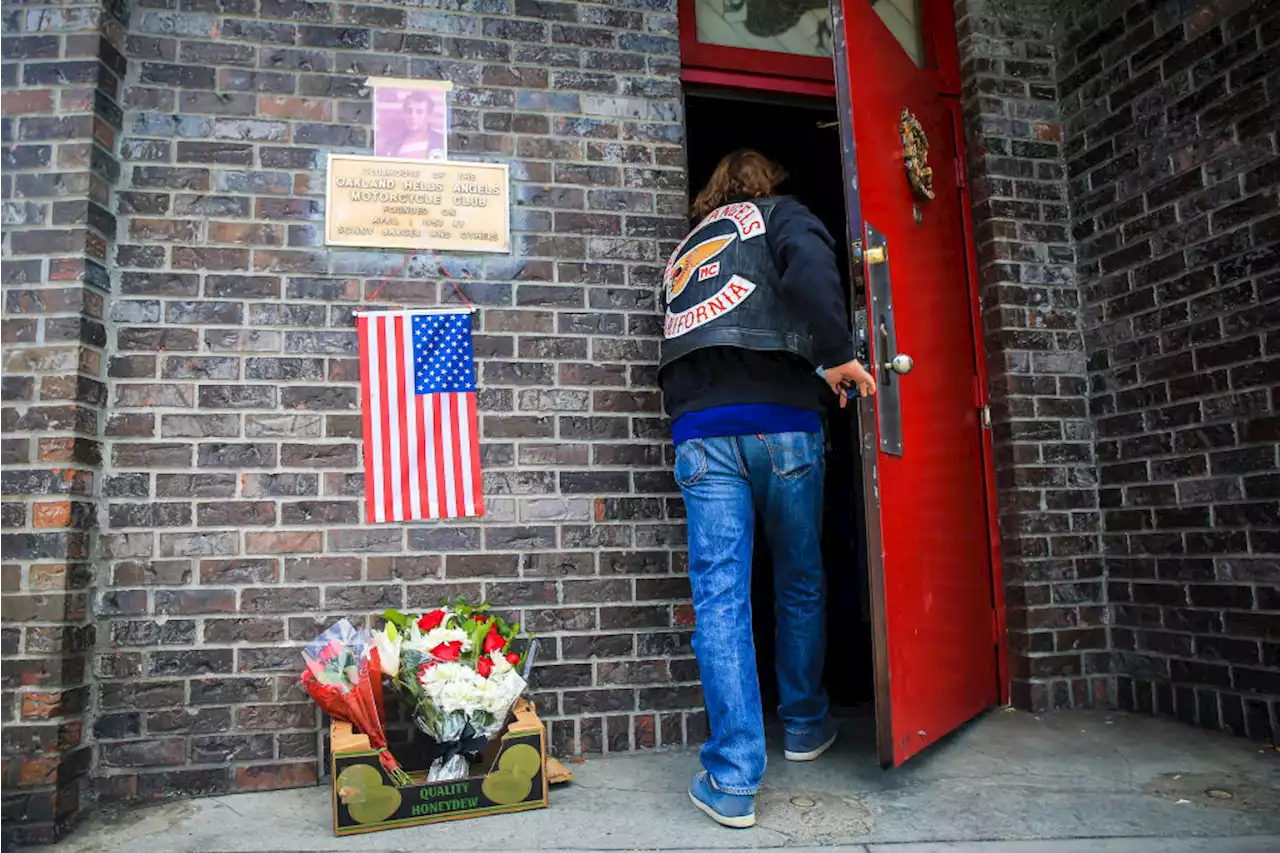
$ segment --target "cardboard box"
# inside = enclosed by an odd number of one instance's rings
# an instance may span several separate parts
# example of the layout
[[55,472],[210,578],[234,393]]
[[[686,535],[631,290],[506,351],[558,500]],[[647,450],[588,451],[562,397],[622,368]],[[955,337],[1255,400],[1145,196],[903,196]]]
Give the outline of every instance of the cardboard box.
[[334,720],[331,725],[334,833],[340,836],[547,807],[546,731],[532,704],[523,699],[518,702],[503,734],[488,745],[472,768],[473,776],[451,782],[427,783],[425,770],[409,773],[415,783],[398,789],[392,784],[365,735],[355,733],[349,723]]

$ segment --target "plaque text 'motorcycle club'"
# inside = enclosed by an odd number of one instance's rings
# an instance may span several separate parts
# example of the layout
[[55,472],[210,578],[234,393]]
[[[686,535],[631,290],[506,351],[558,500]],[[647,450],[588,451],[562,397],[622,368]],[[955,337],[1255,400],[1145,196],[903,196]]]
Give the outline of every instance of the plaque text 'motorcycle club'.
[[330,154],[326,200],[326,241],[327,245],[393,249],[435,249],[453,252],[510,252],[509,168],[504,164],[408,160],[396,158]]

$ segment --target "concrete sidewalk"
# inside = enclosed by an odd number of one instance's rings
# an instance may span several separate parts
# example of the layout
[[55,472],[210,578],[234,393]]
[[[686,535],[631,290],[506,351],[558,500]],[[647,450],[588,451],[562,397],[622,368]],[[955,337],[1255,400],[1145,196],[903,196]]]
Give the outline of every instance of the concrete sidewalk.
[[552,790],[552,806],[547,810],[341,838],[332,837],[328,789],[320,788],[228,796],[156,806],[93,821],[50,850],[60,853],[303,853],[327,851],[390,851],[697,850],[839,847],[878,853],[1141,853],[1273,853],[1280,850],[1280,755],[1272,748],[1162,720],[1118,714],[1074,712],[1042,716],[996,710],[898,770],[884,772],[876,765],[869,720],[849,720],[839,745],[819,762],[794,765],[774,756],[757,807],[759,826],[746,832],[721,829],[688,805],[685,786],[698,765],[696,753],[684,752],[611,757],[574,764],[575,782]]

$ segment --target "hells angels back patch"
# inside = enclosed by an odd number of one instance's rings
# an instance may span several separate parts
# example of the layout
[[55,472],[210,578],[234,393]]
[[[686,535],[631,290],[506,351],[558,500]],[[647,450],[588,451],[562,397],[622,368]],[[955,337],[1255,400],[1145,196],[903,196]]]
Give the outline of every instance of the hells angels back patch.
[[[751,202],[741,202],[722,206],[706,216],[675,250],[665,270],[664,285],[668,307],[682,292],[691,280],[702,281],[720,274],[720,262],[713,260],[736,240],[748,240],[766,233],[765,219],[758,206]],[[755,289],[755,284],[735,275],[719,292],[686,310],[673,312],[668,308],[666,320],[666,338],[678,337],[736,307]],[[698,241],[691,248],[688,244],[710,225],[721,220],[727,220],[735,227],[733,232]]]

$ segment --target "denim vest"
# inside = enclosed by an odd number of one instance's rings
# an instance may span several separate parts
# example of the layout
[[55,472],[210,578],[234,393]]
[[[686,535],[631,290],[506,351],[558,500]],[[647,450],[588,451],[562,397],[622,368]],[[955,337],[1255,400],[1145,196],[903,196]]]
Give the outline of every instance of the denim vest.
[[779,293],[780,273],[774,262],[766,236],[778,198],[768,197],[724,205],[707,215],[676,248],[664,273],[663,303],[666,311],[659,369],[697,349],[720,346],[733,346],[754,350],[791,352],[817,365],[816,349],[807,324],[795,316]]

